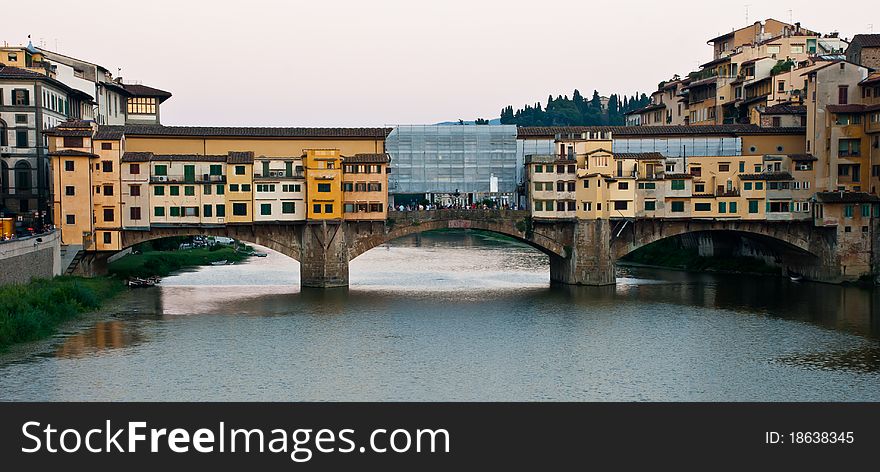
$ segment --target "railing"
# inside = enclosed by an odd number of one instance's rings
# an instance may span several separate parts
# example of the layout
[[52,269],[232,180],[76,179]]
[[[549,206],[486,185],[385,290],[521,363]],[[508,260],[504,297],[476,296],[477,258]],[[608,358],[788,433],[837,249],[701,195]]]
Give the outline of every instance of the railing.
[[283,172],[279,172],[274,175],[270,174],[265,176],[261,174],[255,174],[254,177],[255,180],[260,180],[283,179],[304,179],[304,172],[296,172],[289,174]]
[[226,183],[226,175],[218,175],[202,174],[204,175],[191,177],[180,175],[153,175],[149,178],[151,183],[190,183],[194,184],[213,183]]
[[737,189],[734,189],[730,190],[726,190],[719,192],[716,191],[715,196],[720,197],[736,197],[740,196],[740,191]]

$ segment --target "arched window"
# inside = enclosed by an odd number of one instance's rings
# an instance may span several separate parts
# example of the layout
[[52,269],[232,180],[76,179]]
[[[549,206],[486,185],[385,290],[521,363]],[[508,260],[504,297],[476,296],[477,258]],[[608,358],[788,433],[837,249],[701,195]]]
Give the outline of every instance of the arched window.
[[7,126],[4,120],[0,119],[0,146],[8,146],[8,133]]
[[33,186],[32,177],[32,170],[30,164],[26,161],[18,161],[15,166],[15,185],[16,193],[26,192],[30,192]]

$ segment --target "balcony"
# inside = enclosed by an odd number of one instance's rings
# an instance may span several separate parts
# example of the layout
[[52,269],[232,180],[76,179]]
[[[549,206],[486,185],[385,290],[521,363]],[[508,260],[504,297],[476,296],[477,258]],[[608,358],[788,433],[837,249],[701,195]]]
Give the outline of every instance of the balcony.
[[204,174],[200,176],[170,175],[153,175],[149,178],[151,183],[185,183],[196,184],[219,183],[226,183],[226,175],[216,175]]
[[737,189],[730,189],[732,190],[717,191],[716,189],[715,196],[718,197],[739,197],[741,192]]
[[255,174],[253,179],[256,181],[269,181],[289,179],[304,179],[304,172],[295,172],[288,174],[284,171],[270,171],[269,175]]

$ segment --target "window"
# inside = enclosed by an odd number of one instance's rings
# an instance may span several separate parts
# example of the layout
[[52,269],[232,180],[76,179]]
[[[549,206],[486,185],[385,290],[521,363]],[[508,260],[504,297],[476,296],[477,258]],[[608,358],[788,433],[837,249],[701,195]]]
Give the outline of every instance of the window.
[[318,183],[317,188],[318,192],[326,193],[331,191],[331,185],[328,183]]
[[108,232],[103,232],[103,242],[106,244],[110,244],[112,241],[112,233]]
[[222,165],[217,164],[214,164],[210,165],[210,175],[214,175],[217,176],[222,175]]
[[76,224],[76,220],[75,215],[71,214],[67,214],[69,215],[66,215],[66,224],[70,225],[74,225]]
[[695,203],[694,206],[694,210],[697,211],[703,212],[707,211],[711,211],[711,203]]
[[247,216],[247,204],[245,203],[233,203],[232,206],[232,214],[236,216]]
[[618,189],[621,190],[627,190],[628,188],[628,182],[619,182],[618,185]]
[[16,130],[16,147],[23,148],[28,148],[28,134],[27,130]]
[[112,150],[112,143],[106,142],[108,143],[101,143],[101,149],[104,150]]
[[224,193],[225,186],[223,184],[220,184],[216,185],[216,194],[219,195],[223,195]]
[[225,217],[225,204],[217,204],[216,207],[216,216],[219,218]]
[[327,213],[333,213],[333,204],[324,204],[324,212]]
[[729,202],[729,213],[736,213],[737,211],[737,202],[733,201],[731,202]]
[[139,207],[130,207],[130,219],[133,220],[140,220],[141,218],[141,208]]
[[725,202],[718,202],[718,212],[721,213],[726,213],[727,211],[727,203]]
[[684,212],[684,202],[682,201],[672,201],[671,204],[671,210],[673,213]]
[[645,211],[655,211],[656,207],[656,201],[652,200],[646,200],[645,203]]
[[[380,192],[381,190],[381,183],[368,183],[368,191],[375,192]],[[571,184],[569,190],[573,191],[574,190],[573,186],[573,182],[569,183]]]
[[[230,192],[238,192],[239,190],[239,184],[230,184],[229,186]],[[219,195],[219,192],[218,193]]]
[[139,175],[140,173],[140,165],[138,164],[130,164],[129,166],[129,170],[130,174],[135,175]]
[[272,213],[272,205],[268,203],[264,203],[260,205],[260,214],[263,216],[271,215]]
[[156,206],[158,207],[154,207],[154,216],[157,217],[164,217],[165,215],[165,209],[164,207]]
[[583,188],[588,188],[590,187],[589,182],[589,180],[584,180],[583,183]]
[[752,190],[752,183],[750,182],[744,182],[743,185],[743,189],[746,190]]
[[83,148],[83,137],[73,137],[67,136],[63,138],[63,147],[72,148]]
[[857,157],[861,155],[860,150],[860,139],[847,139],[842,138],[839,140],[838,153],[839,157],[848,157],[850,156]]
[[671,189],[674,190],[684,190],[685,188],[685,184],[684,180],[672,180],[671,183]]
[[95,194],[100,194],[101,192],[101,187],[99,186],[94,186]]
[[148,114],[146,115],[156,114],[156,98],[150,97],[136,97],[132,98],[129,98],[127,102],[127,108],[128,114]]
[[848,86],[844,85],[842,85],[838,87],[838,103],[842,105],[844,104],[848,104]]
[[721,163],[723,164],[719,164],[718,168],[719,172],[729,172],[730,169],[730,165],[727,163]]
[[[380,203],[371,203],[369,207],[369,211],[372,212],[382,212],[383,210],[383,205]],[[569,202],[570,210],[574,210],[574,202]]]
[[291,214],[295,213],[295,202],[282,202],[282,213],[285,214]]
[[764,186],[763,182],[759,181],[757,182],[755,182],[754,185],[755,190],[763,190],[763,186]]
[[75,187],[73,186],[66,186],[65,189],[65,195],[70,196],[74,196],[75,194]]
[[103,192],[105,196],[111,196],[114,194],[114,190],[112,185],[104,185],[103,188]]
[[251,185],[249,184],[241,184],[241,191],[244,192],[250,192],[251,190]]
[[751,215],[752,214],[758,213],[759,201],[757,200],[749,200],[748,203],[748,211]]
[[102,166],[102,172],[113,172],[113,162],[111,161],[103,161],[101,162]]
[[213,217],[212,216],[212,207],[210,204],[207,204],[203,205],[203,216],[207,218]]
[[204,185],[203,186],[203,195],[211,195],[212,191],[212,187],[210,184],[206,184]]
[[543,201],[540,200],[536,200],[534,203],[534,210],[537,211],[543,211]]
[[103,211],[103,220],[106,222],[110,222],[114,221],[115,217],[114,213],[114,209],[110,208],[105,208]]
[[184,186],[184,195],[187,196],[194,196],[195,194],[195,186]]
[[871,216],[871,206],[869,205],[861,205],[862,209],[862,217],[865,218]]
[[167,174],[167,166],[165,165],[155,165],[154,168],[154,175],[159,176],[166,176]]
[[772,117],[772,126],[775,127],[781,127],[781,117],[777,117],[779,116],[775,117]]
[[565,191],[565,182],[560,181],[556,183],[556,190],[557,192],[561,192]]
[[591,202],[582,202],[582,209],[587,212],[591,211]]
[[29,106],[29,90],[17,89],[12,91],[12,98],[14,106]]
[[169,190],[170,190],[169,194],[172,196],[178,196],[179,194],[179,186],[173,185],[174,186],[169,186]]
[[628,207],[628,202],[626,201],[614,201],[614,209],[617,210],[626,210]]
[[322,208],[320,204],[313,204],[313,213],[318,214],[322,213],[321,212],[321,208]]
[[75,167],[74,161],[68,161],[70,160],[66,161],[65,162],[65,171],[74,171]]
[[535,168],[534,172],[537,173],[543,173],[543,165],[536,165]]
[[237,165],[236,167],[235,165],[234,171],[235,175],[245,175],[246,169],[246,167],[242,165]]
[[781,80],[779,81],[778,82],[778,86],[777,91],[781,93],[785,92],[785,81]]
[[180,212],[180,207],[172,206],[174,207],[170,207],[170,216],[173,217],[180,217],[181,213]]

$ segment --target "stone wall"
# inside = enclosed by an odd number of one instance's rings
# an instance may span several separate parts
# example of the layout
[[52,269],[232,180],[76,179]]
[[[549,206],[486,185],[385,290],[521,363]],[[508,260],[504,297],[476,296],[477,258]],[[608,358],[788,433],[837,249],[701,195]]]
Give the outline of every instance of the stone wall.
[[0,286],[12,283],[27,283],[33,278],[50,278],[61,273],[60,240],[60,233],[55,232],[35,237],[31,237],[4,242],[0,242]]

